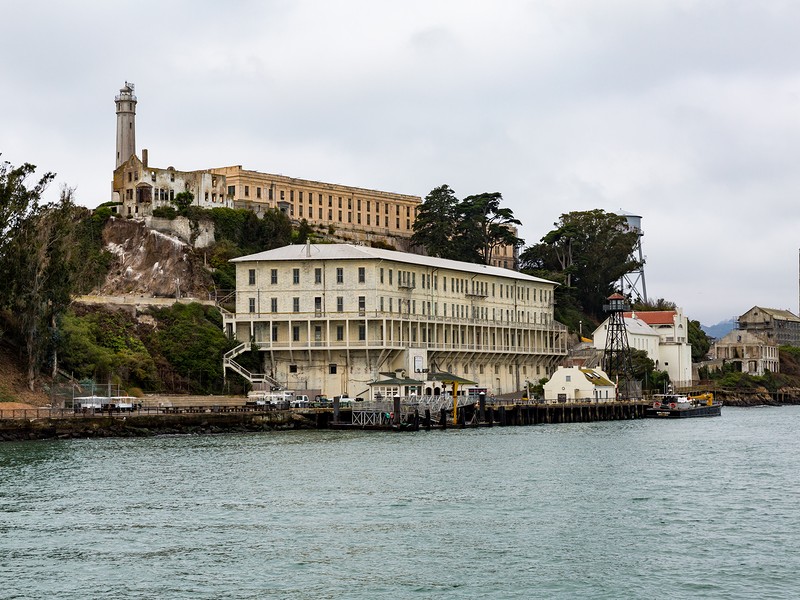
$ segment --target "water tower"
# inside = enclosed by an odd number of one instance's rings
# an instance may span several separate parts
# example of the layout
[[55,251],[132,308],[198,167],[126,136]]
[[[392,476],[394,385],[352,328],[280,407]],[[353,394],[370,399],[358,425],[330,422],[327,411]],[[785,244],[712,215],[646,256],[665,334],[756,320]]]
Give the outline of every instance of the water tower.
[[625,218],[629,229],[637,233],[637,240],[631,252],[630,260],[638,262],[640,266],[635,270],[625,274],[619,282],[623,295],[644,303],[648,302],[646,290],[644,267],[644,259],[641,241],[643,234],[641,226],[641,216],[635,215],[621,210],[616,214]]

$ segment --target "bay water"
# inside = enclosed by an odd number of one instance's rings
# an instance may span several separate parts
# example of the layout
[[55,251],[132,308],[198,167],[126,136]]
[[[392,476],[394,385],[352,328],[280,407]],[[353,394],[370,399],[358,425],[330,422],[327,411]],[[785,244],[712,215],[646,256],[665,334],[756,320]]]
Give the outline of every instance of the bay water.
[[724,408],[722,418],[625,421],[405,433],[324,431],[37,442],[0,444],[0,598],[186,598],[393,599],[416,598],[800,598],[800,407]]

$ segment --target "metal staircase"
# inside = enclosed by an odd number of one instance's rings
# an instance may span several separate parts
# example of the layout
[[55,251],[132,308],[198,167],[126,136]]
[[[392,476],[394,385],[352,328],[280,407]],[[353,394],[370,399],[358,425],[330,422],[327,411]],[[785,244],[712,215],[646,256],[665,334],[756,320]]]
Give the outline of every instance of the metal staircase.
[[272,377],[265,373],[257,374],[251,372],[233,360],[237,356],[251,349],[251,344],[247,343],[243,343],[228,351],[223,357],[223,372],[226,376],[228,368],[249,381],[254,388],[266,385],[269,385],[271,389],[280,390],[285,389],[285,386]]

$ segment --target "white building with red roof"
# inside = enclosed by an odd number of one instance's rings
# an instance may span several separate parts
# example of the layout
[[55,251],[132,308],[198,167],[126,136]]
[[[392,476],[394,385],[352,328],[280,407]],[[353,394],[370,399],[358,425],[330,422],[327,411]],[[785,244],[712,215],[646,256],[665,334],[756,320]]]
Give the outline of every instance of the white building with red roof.
[[[680,307],[673,310],[627,312],[624,315],[629,347],[644,350],[655,363],[658,370],[666,371],[674,385],[692,385],[692,375],[691,345],[688,340],[688,320]],[[603,350],[606,342],[607,321],[604,321],[594,333],[594,347]]]

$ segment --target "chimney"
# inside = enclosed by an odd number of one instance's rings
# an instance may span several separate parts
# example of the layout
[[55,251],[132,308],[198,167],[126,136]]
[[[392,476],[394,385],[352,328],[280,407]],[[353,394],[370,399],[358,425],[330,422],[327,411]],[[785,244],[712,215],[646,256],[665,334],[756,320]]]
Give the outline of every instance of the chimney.
[[143,166],[144,168],[148,168],[148,150],[143,148],[142,153],[142,160]]

